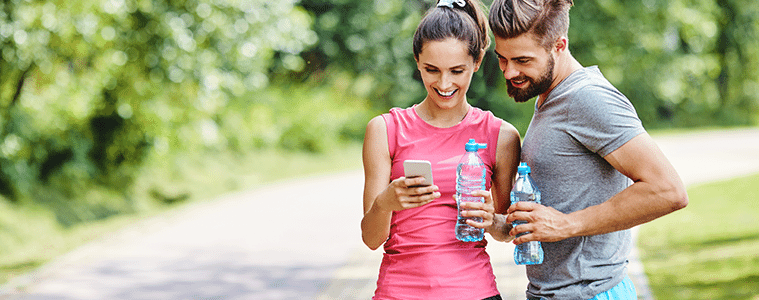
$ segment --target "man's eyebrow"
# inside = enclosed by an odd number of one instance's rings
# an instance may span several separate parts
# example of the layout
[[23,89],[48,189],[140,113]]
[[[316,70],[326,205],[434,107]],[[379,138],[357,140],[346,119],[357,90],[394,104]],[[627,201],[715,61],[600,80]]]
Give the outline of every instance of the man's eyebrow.
[[[517,60],[532,59],[532,57],[530,56],[520,56],[518,57],[514,57],[508,60],[516,61]],[[507,58],[498,53],[496,50],[493,50],[493,51],[499,59],[507,59]]]

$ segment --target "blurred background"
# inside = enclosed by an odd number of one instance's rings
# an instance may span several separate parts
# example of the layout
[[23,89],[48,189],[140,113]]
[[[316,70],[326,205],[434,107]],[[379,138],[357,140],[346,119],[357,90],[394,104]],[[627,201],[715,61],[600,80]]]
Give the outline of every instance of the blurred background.
[[[137,0],[5,0],[0,3],[0,257],[1,281],[36,267],[51,258],[128,220],[159,212],[173,205],[300,174],[360,167],[360,145],[368,119],[393,107],[405,107],[421,101],[426,93],[419,80],[411,49],[411,36],[424,13],[435,1],[414,0],[187,0],[159,1]],[[618,89],[629,97],[648,130],[758,125],[759,113],[759,7],[752,1],[730,0],[577,0],[571,11],[570,50],[583,65],[596,65]],[[523,135],[532,114],[533,104],[517,104],[508,97],[495,55],[490,50],[467,95],[471,104],[491,111],[515,125]]]

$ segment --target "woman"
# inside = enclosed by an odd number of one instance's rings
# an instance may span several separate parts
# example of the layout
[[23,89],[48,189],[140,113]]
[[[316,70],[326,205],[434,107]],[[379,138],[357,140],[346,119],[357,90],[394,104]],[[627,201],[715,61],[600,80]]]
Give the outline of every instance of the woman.
[[[492,188],[492,192],[480,191],[479,195],[485,197],[485,203],[465,203],[464,217],[481,217],[483,222],[466,221],[472,226],[483,228],[498,240],[508,239],[504,215],[509,205],[508,197],[519,160],[520,137],[515,127],[467,103],[466,96],[473,75],[479,68],[484,54],[489,45],[486,17],[478,0],[442,0],[424,16],[414,36],[414,56],[428,95],[421,103],[405,109],[394,108],[388,113],[374,118],[367,125],[363,154],[365,176],[364,199],[364,215],[361,226],[364,243],[373,250],[384,244],[385,250],[374,299],[500,299],[489,258],[485,251],[486,241],[462,242],[455,238],[454,230],[458,208],[454,199],[456,165],[465,152],[464,145],[471,138],[489,146],[480,153],[487,168],[486,189]],[[409,159],[431,160],[435,185],[423,187],[413,187],[422,183],[423,178],[403,178],[403,161]]]

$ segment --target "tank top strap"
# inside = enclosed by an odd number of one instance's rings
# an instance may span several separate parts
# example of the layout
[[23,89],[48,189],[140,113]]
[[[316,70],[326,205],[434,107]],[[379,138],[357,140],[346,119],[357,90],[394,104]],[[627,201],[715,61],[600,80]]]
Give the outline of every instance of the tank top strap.
[[486,123],[488,127],[487,132],[488,138],[488,142],[487,155],[490,156],[491,161],[496,162],[497,148],[498,144],[498,140],[502,123],[501,119],[495,117],[493,113],[489,111],[482,111],[485,115],[488,121]]
[[393,110],[398,110],[401,108],[391,108],[390,112],[382,114],[384,120],[386,125],[388,142],[388,148],[391,160],[395,159],[394,158],[397,144],[397,134],[398,126],[396,118],[394,117]]

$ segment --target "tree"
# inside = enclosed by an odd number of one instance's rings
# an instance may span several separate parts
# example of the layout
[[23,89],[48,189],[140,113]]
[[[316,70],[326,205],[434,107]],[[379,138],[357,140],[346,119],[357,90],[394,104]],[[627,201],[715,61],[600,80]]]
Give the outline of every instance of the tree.
[[31,198],[51,198],[74,199],[86,192],[89,184],[117,191],[126,191],[147,156],[152,155],[225,146],[228,136],[218,130],[229,102],[251,100],[240,98],[251,91],[260,91],[269,85],[269,69],[277,56],[285,67],[296,70],[304,65],[297,54],[317,40],[310,28],[312,18],[291,0],[215,1],[208,0],[186,1],[106,0],[98,1],[42,1],[10,0],[0,3],[0,187],[0,193],[10,199]]
[[[758,48],[756,34],[759,22],[756,6],[744,1],[722,0],[684,0],[666,1],[650,0],[639,2],[612,0],[576,1],[570,12],[571,25],[569,35],[571,52],[585,65],[598,65],[611,82],[630,98],[646,126],[652,128],[679,126],[700,126],[713,124],[732,125],[755,124],[757,120],[759,97],[757,91],[758,74],[755,68]],[[300,4],[314,16],[314,30],[320,39],[318,45],[301,54],[309,64],[302,76],[317,75],[339,69],[353,72],[355,80],[350,83],[370,96],[376,108],[381,111],[393,106],[407,106],[420,101],[424,94],[421,84],[415,80],[415,67],[411,50],[411,37],[423,13],[434,5],[434,1],[357,1],[349,0],[327,1],[303,0]],[[530,105],[515,105],[506,95],[500,72],[492,53],[488,53],[483,63],[483,71],[476,73],[467,98],[472,104],[491,110],[497,115],[515,124],[521,131],[526,128],[531,112]]]

